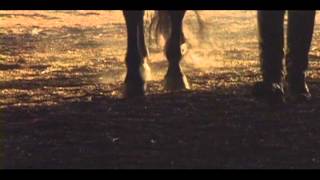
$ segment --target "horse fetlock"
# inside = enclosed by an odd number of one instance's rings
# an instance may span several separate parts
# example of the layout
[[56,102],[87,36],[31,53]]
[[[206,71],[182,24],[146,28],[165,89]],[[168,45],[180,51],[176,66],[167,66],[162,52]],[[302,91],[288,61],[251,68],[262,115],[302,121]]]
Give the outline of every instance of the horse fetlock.
[[144,82],[137,83],[137,82],[130,81],[126,81],[124,87],[124,92],[123,94],[125,98],[127,98],[143,96],[145,95],[146,85],[146,83]]

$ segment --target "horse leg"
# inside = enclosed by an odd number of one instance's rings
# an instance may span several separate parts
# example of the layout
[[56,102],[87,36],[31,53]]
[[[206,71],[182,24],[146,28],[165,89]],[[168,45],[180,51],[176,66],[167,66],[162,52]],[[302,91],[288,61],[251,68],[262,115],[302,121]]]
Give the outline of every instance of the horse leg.
[[170,15],[171,31],[169,38],[166,43],[165,52],[169,63],[167,72],[165,76],[165,87],[167,90],[171,90],[173,91],[177,90],[190,89],[190,87],[188,81],[181,68],[180,63],[180,62],[182,58],[181,46],[180,46],[182,41],[184,41],[184,37],[182,32],[183,30],[183,20],[185,13],[185,11],[168,11],[169,15]]
[[311,100],[311,94],[309,90],[308,86],[306,82],[306,71],[308,70],[309,58],[308,57],[312,40],[314,28],[316,12],[311,10],[305,11],[290,11],[289,9],[288,16],[287,42],[286,57],[287,73],[288,87],[292,100],[298,102],[302,102]]
[[144,40],[143,23],[143,19],[144,11],[123,11],[125,19],[127,30],[127,51],[125,60],[127,69],[127,73],[125,79],[125,83],[124,96],[127,97],[143,96],[145,92],[146,87],[146,83],[147,73],[149,69],[146,63],[146,58],[148,55],[145,44]]

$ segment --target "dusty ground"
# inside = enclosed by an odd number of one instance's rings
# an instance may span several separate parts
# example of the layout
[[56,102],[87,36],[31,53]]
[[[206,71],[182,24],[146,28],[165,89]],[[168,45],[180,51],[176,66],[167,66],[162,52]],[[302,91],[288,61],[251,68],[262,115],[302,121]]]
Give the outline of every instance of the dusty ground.
[[2,168],[320,168],[320,71],[320,29],[318,17],[311,54],[311,61],[308,79],[314,98],[310,104],[292,104],[276,109],[252,98],[250,88],[253,83],[261,78],[258,66],[255,11],[206,11],[200,12],[206,23],[205,41],[197,40],[197,24],[191,11],[185,19],[185,30],[192,48],[184,59],[183,66],[192,84],[192,90],[187,92],[170,93],[162,90],[161,80],[165,72],[166,62],[158,47],[151,47],[151,67],[154,72],[148,88],[148,96],[144,98],[125,100],[121,98],[121,89],[125,68],[123,61],[126,45],[126,34],[124,22],[120,11],[0,11],[0,140],[1,148],[0,160]]

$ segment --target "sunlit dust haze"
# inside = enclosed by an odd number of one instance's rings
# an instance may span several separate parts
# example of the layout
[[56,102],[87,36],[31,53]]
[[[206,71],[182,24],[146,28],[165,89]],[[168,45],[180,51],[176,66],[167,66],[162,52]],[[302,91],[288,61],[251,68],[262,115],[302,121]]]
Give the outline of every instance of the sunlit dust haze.
[[[124,19],[121,11],[22,11],[0,11],[0,80],[3,84],[0,90],[0,107],[27,105],[56,104],[63,101],[90,100],[92,96],[102,96],[106,95],[116,97],[120,96],[125,73],[125,67],[124,60],[126,48],[126,31]],[[197,11],[204,23],[204,30],[199,35],[199,26],[194,12],[188,11],[184,20],[184,32],[187,38],[187,43],[182,46],[185,55],[181,64],[190,80],[194,90],[200,90],[213,88],[222,84],[228,86],[235,82],[243,83],[252,82],[260,78],[258,54],[256,11]],[[147,34],[146,39],[150,53],[149,61],[152,73],[148,93],[161,93],[163,88],[161,82],[166,72],[167,62],[162,50],[163,46],[151,43]],[[314,40],[310,55],[316,57],[320,55],[319,40]],[[196,77],[205,77],[209,74],[213,74],[218,78],[203,82]],[[320,38],[318,14],[314,39]],[[145,26],[147,27],[153,12],[149,10],[145,18]],[[319,77],[319,71],[312,71],[309,77]],[[311,61],[311,69],[317,65],[318,61]],[[225,80],[217,80],[223,73]],[[229,79],[226,75],[232,74]]]

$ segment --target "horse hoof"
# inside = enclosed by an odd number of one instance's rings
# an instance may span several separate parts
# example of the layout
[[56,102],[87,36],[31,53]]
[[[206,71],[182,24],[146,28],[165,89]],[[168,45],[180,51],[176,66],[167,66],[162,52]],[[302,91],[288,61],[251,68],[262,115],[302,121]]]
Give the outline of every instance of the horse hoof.
[[298,104],[303,103],[309,103],[312,99],[312,95],[309,93],[300,93],[298,94],[290,94],[290,96],[288,98],[289,102]]
[[125,80],[124,90],[123,94],[124,98],[131,98],[135,97],[144,96],[145,95],[146,85],[146,80],[150,79],[151,73],[151,71],[149,66],[147,63],[143,63],[140,67],[138,71],[131,71],[127,73]]
[[254,84],[252,91],[253,96],[254,96],[259,99],[263,99],[265,101],[269,104],[274,105],[280,105],[285,104],[284,90],[283,87],[282,83],[271,83],[267,84],[263,82],[258,82]]
[[185,75],[181,75],[179,76],[166,76],[164,82],[164,88],[167,90],[172,91],[189,90],[190,88],[190,86],[187,77]]
[[128,98],[141,97],[145,95],[146,84],[140,85],[131,85],[125,84],[125,86],[123,96],[124,98]]

